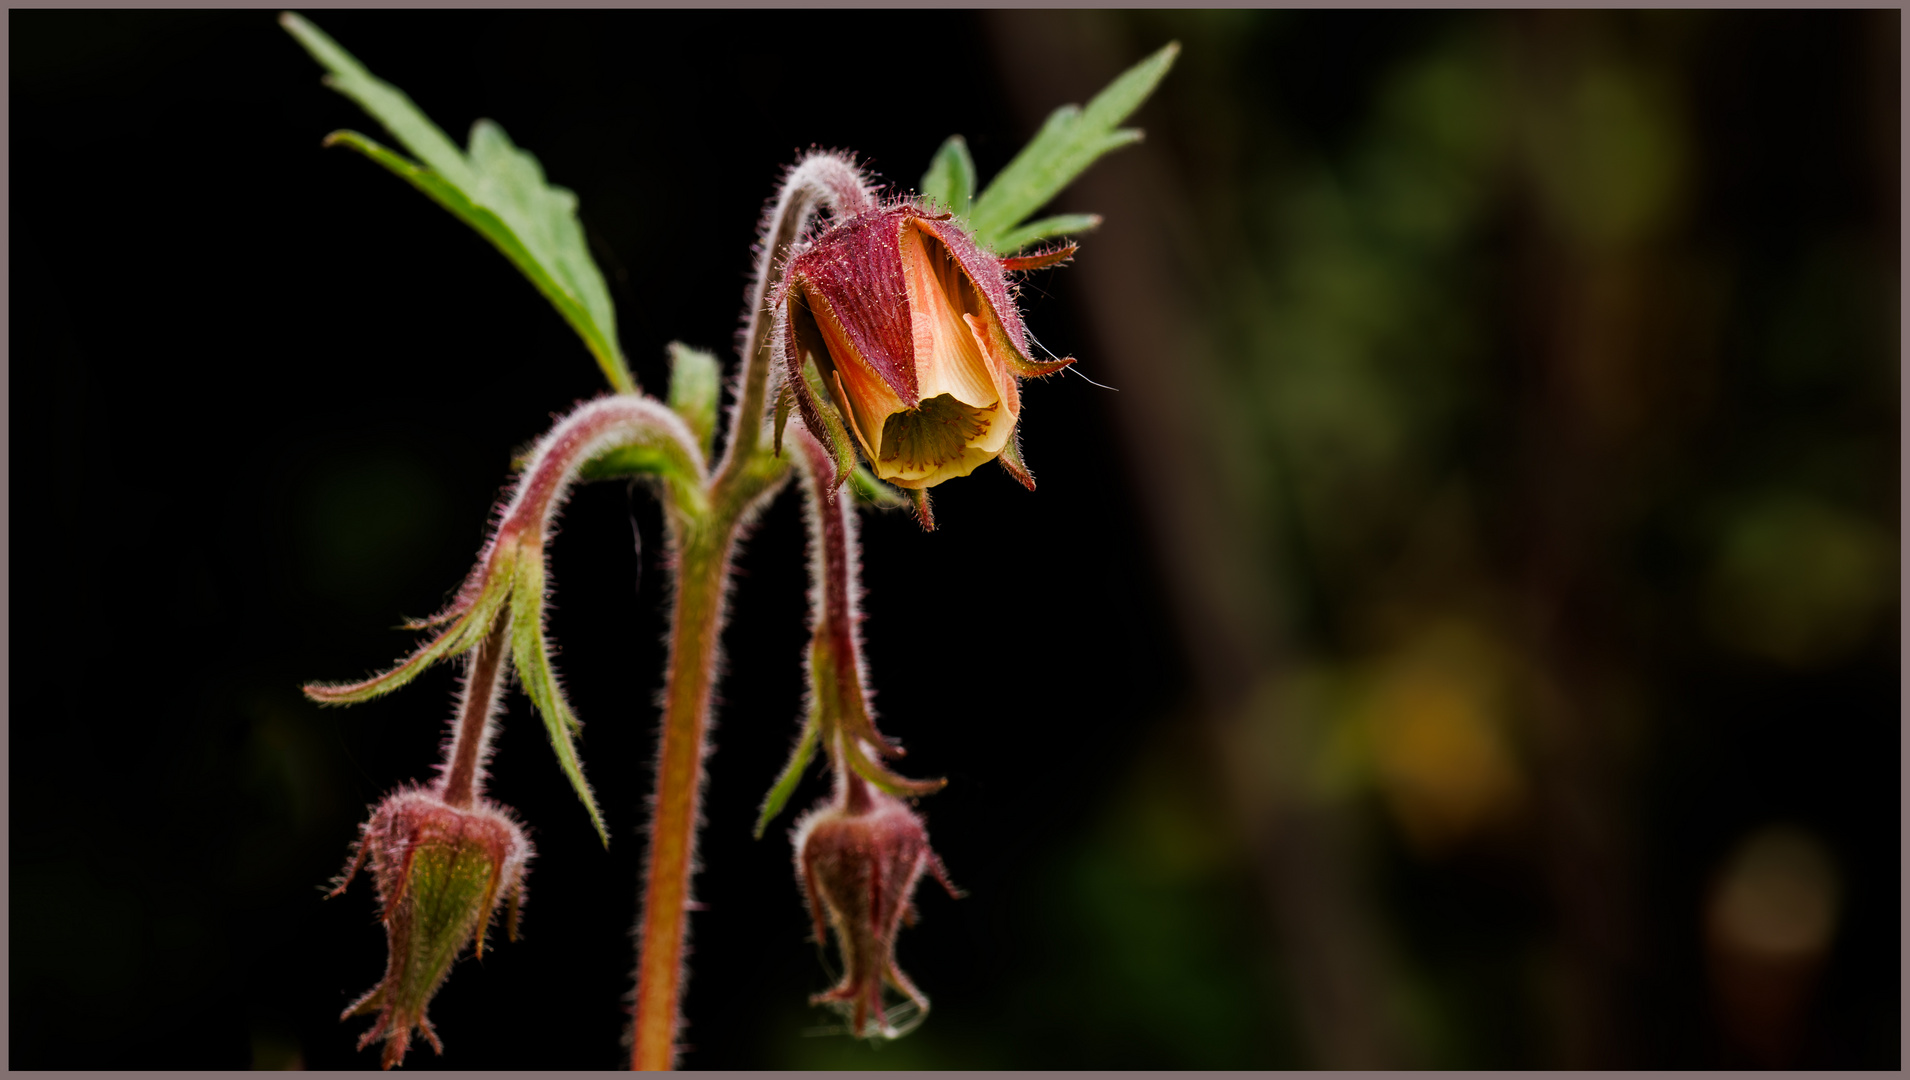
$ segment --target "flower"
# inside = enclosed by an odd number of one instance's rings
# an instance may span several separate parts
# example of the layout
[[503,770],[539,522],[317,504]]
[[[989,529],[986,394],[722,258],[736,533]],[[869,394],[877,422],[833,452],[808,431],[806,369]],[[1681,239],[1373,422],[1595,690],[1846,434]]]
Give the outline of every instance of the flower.
[[526,867],[533,851],[524,833],[505,808],[481,798],[463,810],[445,803],[433,790],[402,789],[386,798],[363,827],[354,858],[332,895],[340,895],[369,857],[388,939],[388,965],[382,981],[346,1009],[340,1019],[376,1012],[378,1020],[357,1045],[361,1050],[382,1036],[386,1041],[381,1064],[388,1069],[404,1060],[413,1028],[417,1028],[440,1055],[443,1049],[425,1011],[462,949],[476,938],[476,956],[483,957],[485,931],[500,907],[507,907],[506,934],[514,941]]
[[[902,922],[914,923],[913,892],[924,872],[931,873],[952,896],[960,897],[930,846],[923,821],[902,802],[845,769],[839,772],[835,797],[800,819],[792,832],[798,876],[808,901],[818,942],[824,938],[824,913],[833,927],[845,974],[836,987],[812,997],[812,1004],[833,1004],[849,1016],[853,1036],[897,1038],[913,1028],[928,1011],[929,1001],[894,963],[894,941]],[[906,996],[913,1008],[899,1026],[891,1022],[881,1002],[884,983]]]
[[[842,432],[846,429],[878,478],[919,493],[997,458],[1016,479],[1032,490],[1034,481],[1019,456],[1015,435],[1021,408],[1018,378],[1050,374],[1073,362],[1072,358],[1040,363],[1030,359],[1026,332],[1005,272],[1052,265],[1071,257],[1074,247],[1003,260],[986,253],[949,214],[929,214],[911,202],[875,208],[837,222],[791,258],[777,297],[778,344],[788,389],[808,428],[831,450],[840,474],[853,459]],[[804,375],[813,362],[815,383]]]

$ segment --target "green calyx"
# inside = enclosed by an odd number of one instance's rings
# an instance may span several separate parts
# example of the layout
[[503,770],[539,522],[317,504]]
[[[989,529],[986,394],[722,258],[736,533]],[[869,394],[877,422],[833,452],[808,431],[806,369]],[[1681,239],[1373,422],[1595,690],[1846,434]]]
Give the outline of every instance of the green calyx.
[[395,984],[389,988],[392,1007],[403,1012],[421,1011],[466,943],[474,939],[481,924],[488,921],[499,867],[487,849],[479,844],[426,840],[416,845],[401,905],[410,907],[404,942],[392,944],[404,947],[403,967],[393,972]]

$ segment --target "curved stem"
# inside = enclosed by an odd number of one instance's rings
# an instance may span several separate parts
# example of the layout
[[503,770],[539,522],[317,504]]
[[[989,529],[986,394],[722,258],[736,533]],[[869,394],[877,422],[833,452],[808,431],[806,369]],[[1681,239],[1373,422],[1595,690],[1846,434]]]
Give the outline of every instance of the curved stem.
[[504,669],[503,659],[507,650],[508,619],[498,618],[471,659],[460,700],[458,726],[448,753],[439,796],[447,805],[468,810],[482,790],[482,771],[494,728],[492,722]]
[[812,153],[790,169],[776,200],[767,207],[761,228],[745,328],[740,336],[740,354],[744,362],[737,403],[731,415],[724,456],[716,472],[720,482],[743,468],[759,446],[773,352],[770,331],[774,318],[768,307],[790,250],[798,243],[818,205],[826,205],[834,217],[852,216],[875,206],[874,193],[861,173],[847,158],[831,153]]

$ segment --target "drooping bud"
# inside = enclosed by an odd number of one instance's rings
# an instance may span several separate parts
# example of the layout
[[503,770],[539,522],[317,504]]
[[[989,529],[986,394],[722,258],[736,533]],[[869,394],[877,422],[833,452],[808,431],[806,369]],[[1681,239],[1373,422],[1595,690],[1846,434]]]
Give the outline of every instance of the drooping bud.
[[361,1050],[382,1037],[386,1042],[381,1064],[387,1069],[403,1061],[414,1028],[441,1054],[443,1048],[425,1012],[461,951],[475,939],[477,956],[483,956],[485,932],[500,907],[506,909],[505,929],[514,941],[531,847],[522,829],[504,808],[481,797],[465,808],[452,807],[431,790],[402,789],[383,800],[363,827],[353,861],[332,895],[342,893],[359,870],[369,860],[388,938],[388,961],[383,980],[344,1011],[340,1019],[376,1012],[377,1020],[357,1044]]
[[388,961],[384,979],[345,1011],[341,1019],[376,1011],[377,1021],[358,1043],[361,1050],[380,1037],[386,1040],[382,1063],[387,1069],[403,1060],[414,1027],[442,1054],[442,1047],[424,1011],[463,948],[475,938],[478,956],[482,956],[485,931],[500,905],[508,905],[507,932],[514,939],[530,845],[508,810],[482,797],[497,705],[506,676],[509,626],[499,619],[471,655],[438,778],[429,788],[403,788],[384,799],[364,826],[352,862],[331,895],[341,895],[364,863],[370,861],[387,937]]
[[[926,1015],[930,1003],[894,962],[894,941],[903,922],[914,923],[913,891],[925,872],[932,874],[952,896],[959,896],[929,844],[924,822],[901,801],[842,769],[834,798],[801,818],[792,833],[798,872],[820,942],[825,936],[825,918],[834,931],[844,973],[838,985],[811,998],[812,1004],[834,1005],[848,1017],[852,1036],[895,1038],[907,1033]],[[892,1017],[882,1002],[884,985],[900,993],[908,1003]]]
[[[1003,261],[983,251],[948,214],[931,215],[909,202],[866,211],[835,223],[792,258],[776,301],[786,385],[812,434],[830,445],[838,425],[829,423],[825,408],[838,415],[878,478],[920,492],[998,458],[1019,482],[1034,487],[1014,445],[1021,407],[1018,378],[1049,374],[1074,361],[1034,362],[1006,272],[1060,262],[1073,248]],[[803,373],[813,363],[825,396],[817,394]],[[827,446],[839,462],[844,447]]]

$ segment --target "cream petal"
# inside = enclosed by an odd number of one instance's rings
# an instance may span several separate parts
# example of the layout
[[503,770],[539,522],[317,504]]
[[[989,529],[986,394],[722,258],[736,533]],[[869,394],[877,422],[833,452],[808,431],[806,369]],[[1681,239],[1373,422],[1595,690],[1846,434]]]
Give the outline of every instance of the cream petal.
[[992,362],[987,367],[995,386],[998,397],[1005,407],[999,408],[992,414],[990,428],[971,444],[992,454],[999,453],[1006,444],[1018,418],[1020,404],[1018,390],[1005,362],[998,358],[992,336],[988,334],[986,326],[975,315],[963,314],[964,324],[980,351]]
[[969,475],[976,469],[997,457],[999,453],[984,451],[971,446],[959,457],[946,462],[932,470],[914,470],[918,474],[913,476],[896,474],[886,475],[878,467],[877,476],[898,487],[921,490],[932,487],[945,481]]
[[973,331],[963,322],[959,295],[965,284],[960,269],[938,240],[931,245],[921,230],[910,223],[902,228],[900,239],[904,281],[908,290],[918,394],[922,401],[946,393],[965,404],[976,407],[994,406],[1001,398]]
[[[876,450],[865,435],[858,419],[858,411],[853,405],[844,412],[851,431],[864,450],[866,459],[877,464],[880,477],[880,463],[877,457]],[[841,367],[832,372],[834,378],[837,396],[842,400],[853,401],[844,387],[841,375]],[[887,422],[885,415],[882,422]]]

